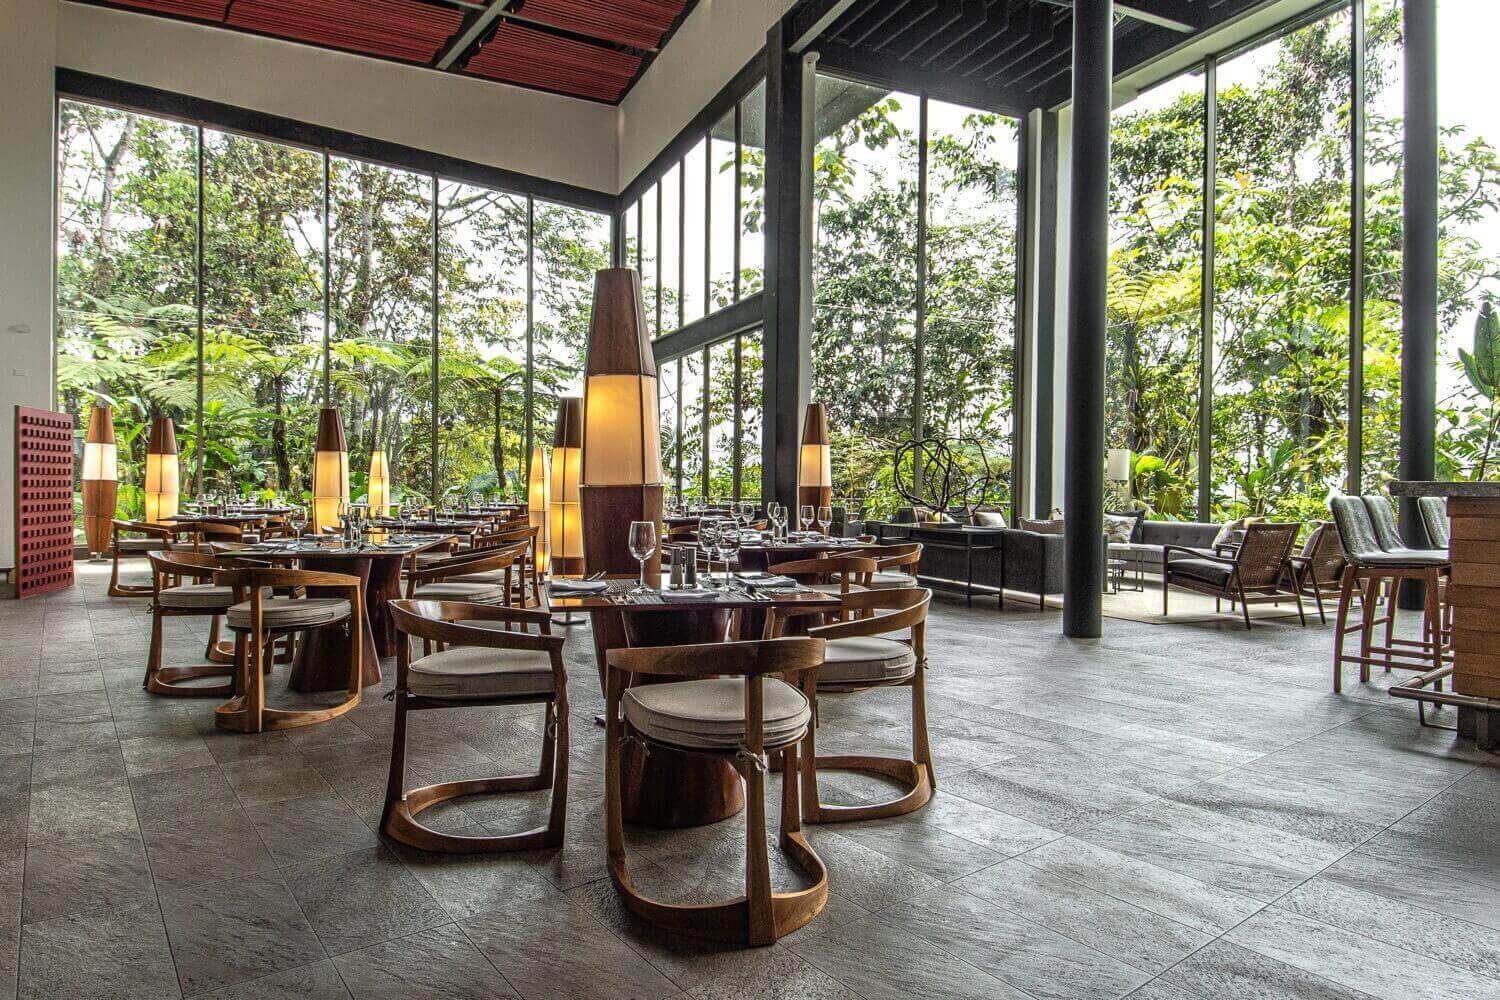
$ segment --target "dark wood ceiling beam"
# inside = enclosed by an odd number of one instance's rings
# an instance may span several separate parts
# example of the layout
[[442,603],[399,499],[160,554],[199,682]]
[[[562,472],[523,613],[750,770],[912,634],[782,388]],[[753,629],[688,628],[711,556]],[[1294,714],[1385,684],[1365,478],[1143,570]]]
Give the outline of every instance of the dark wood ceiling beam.
[[1071,22],[1066,20],[1055,24],[1049,34],[1036,36],[1031,42],[1002,63],[993,66],[986,76],[986,81],[992,85],[1003,86],[1019,67],[1023,72],[1039,60],[1043,61],[1061,51],[1071,51]]
[[871,48],[879,50],[892,43],[936,13],[938,9],[932,5],[932,0],[914,0],[889,20],[881,30],[867,40],[866,44]]
[[993,51],[976,53],[974,58],[956,68],[956,72],[966,76],[993,72],[993,67],[1004,64],[1017,52],[1043,44],[1051,39],[1055,20],[1042,6],[1032,7],[1024,30],[1013,30],[1004,45]]
[[965,78],[936,69],[899,61],[865,48],[856,48],[839,44],[819,45],[819,66],[848,78],[877,87],[901,90],[908,93],[925,93],[936,99],[1012,116],[1021,116],[1034,105],[1026,103],[1029,95],[986,85],[980,80]]
[[936,45],[943,46],[936,50],[938,54],[982,28],[985,22],[985,5],[983,0],[962,0],[952,11],[951,15],[941,23],[927,26],[921,36],[905,45],[899,56],[904,61],[922,62],[918,55]]
[[841,26],[838,40],[851,46],[860,46],[882,29],[908,6],[911,0],[883,0],[866,11],[849,26]]
[[988,10],[983,30],[969,41],[950,52],[933,56],[925,60],[922,65],[934,66],[950,72],[1005,36],[1010,30],[1012,20],[1007,0],[996,0]]
[[796,8],[792,15],[789,50],[794,53],[801,53],[826,33],[853,7],[856,0],[808,0]]
[[[1183,34],[1190,34],[1203,30],[1206,26],[1203,8],[1187,0],[1119,0],[1113,5],[1117,14]],[[1073,7],[1074,0],[1038,0],[1043,3],[1069,9]]]

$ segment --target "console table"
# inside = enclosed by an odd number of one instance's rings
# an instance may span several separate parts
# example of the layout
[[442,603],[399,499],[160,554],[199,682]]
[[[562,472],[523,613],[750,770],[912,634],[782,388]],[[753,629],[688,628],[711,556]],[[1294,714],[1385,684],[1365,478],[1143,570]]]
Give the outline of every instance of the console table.
[[923,550],[916,577],[921,585],[963,594],[971,607],[976,588],[986,596],[993,591],[999,607],[1003,611],[1002,543],[1003,535],[1002,529],[965,526],[944,527],[913,525],[905,530],[908,540],[922,544]]

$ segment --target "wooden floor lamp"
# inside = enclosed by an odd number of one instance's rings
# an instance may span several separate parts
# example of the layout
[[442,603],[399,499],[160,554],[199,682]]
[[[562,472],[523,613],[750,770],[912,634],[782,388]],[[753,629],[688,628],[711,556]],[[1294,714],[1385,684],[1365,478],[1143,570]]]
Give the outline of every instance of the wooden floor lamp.
[[[638,272],[627,267],[597,271],[585,370],[583,449],[580,495],[582,511],[585,573],[633,574],[640,566],[628,547],[629,525],[636,520],[661,524],[664,489],[660,450],[656,365],[647,334]],[[659,574],[661,562],[660,544],[645,564],[646,574]]]

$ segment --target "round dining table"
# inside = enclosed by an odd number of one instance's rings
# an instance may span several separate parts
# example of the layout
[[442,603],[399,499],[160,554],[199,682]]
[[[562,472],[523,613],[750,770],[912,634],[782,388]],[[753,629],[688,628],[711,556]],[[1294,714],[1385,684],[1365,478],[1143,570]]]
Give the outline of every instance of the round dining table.
[[[835,611],[842,605],[839,597],[798,586],[757,591],[737,583],[709,598],[680,602],[660,589],[667,577],[660,577],[658,590],[644,595],[633,594],[637,576],[607,579],[605,592],[590,594],[552,592],[548,600],[553,611],[577,611],[589,614],[602,690],[607,651],[621,647],[662,646],[760,638],[760,623],[769,609],[794,607],[809,611]],[[639,741],[631,740],[622,750],[622,812],[627,823],[658,827],[685,827],[714,823],[733,816],[744,808],[744,794],[738,770],[721,757],[679,752],[657,745],[647,753]],[[734,620],[742,623],[740,635],[728,634]]]
[[[298,568],[358,576],[363,585],[365,611],[360,641],[363,684],[367,687],[381,683],[380,657],[396,655],[399,640],[387,602],[401,597],[401,569],[404,562],[415,554],[452,543],[452,534],[386,535],[376,532],[369,541],[348,545],[340,539],[306,539],[221,550],[227,555],[262,562],[296,564]],[[307,631],[298,646],[288,683],[289,688],[303,693],[347,689],[348,644],[357,640],[341,628],[320,628]],[[338,596],[315,587],[308,587],[308,596]]]

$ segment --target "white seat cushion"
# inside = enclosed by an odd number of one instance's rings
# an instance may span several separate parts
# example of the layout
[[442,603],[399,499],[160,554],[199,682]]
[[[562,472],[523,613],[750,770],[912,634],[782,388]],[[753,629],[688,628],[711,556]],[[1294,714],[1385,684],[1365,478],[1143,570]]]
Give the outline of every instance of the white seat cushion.
[[449,580],[420,585],[414,589],[414,598],[421,600],[437,600],[486,604],[502,604],[506,595],[503,584]]
[[[713,750],[732,750],[743,745],[745,738],[744,677],[729,677],[636,686],[625,691],[623,703],[626,718],[639,733],[653,740],[682,747]],[[811,718],[810,704],[801,691],[778,679],[766,678],[764,683],[764,744],[770,748],[793,743],[803,735]]]
[[892,571],[879,571],[872,575],[870,589],[893,589],[914,588],[918,586],[917,578],[904,573]]
[[502,568],[479,573],[467,574],[449,578],[446,582],[481,583],[496,586],[503,587],[505,583],[505,572]]
[[163,589],[159,596],[160,605],[164,608],[177,609],[198,609],[205,608],[226,609],[235,603],[233,588],[206,583],[199,583]]
[[[348,617],[352,612],[349,601],[339,598],[274,598],[263,601],[263,622],[267,628],[280,629],[311,628],[336,622]],[[250,629],[251,607],[249,600],[229,607],[226,621],[231,628]]]
[[551,658],[547,651],[533,650],[499,649],[475,646],[455,646],[412,662],[408,676],[409,690],[415,695],[442,698],[470,698],[515,696],[552,693],[554,686]]
[[[803,584],[805,588],[822,593],[838,595],[844,592],[840,582],[836,582]],[[865,591],[870,588],[857,584],[851,584],[848,588],[848,592],[853,593]]]
[[916,659],[913,650],[905,643],[883,637],[861,636],[833,639],[826,642],[824,663],[819,667],[817,674],[818,683],[831,685],[867,682],[887,682],[911,677],[915,673]]

